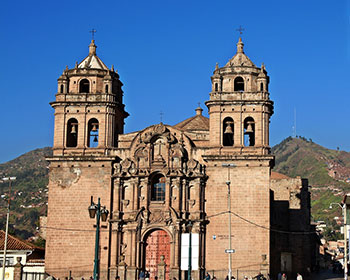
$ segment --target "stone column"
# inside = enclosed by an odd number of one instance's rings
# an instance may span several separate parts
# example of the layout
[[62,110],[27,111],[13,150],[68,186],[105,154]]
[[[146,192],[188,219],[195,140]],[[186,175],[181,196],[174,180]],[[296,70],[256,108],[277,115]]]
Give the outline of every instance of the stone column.
[[127,276],[126,278],[127,272],[127,266],[124,260],[124,256],[122,254],[120,257],[120,262],[118,268],[118,275],[120,278],[120,280],[127,280]]
[[160,263],[158,265],[158,280],[166,280],[166,265],[164,261],[164,255],[161,255],[160,259]]
[[21,263],[21,259],[22,259],[21,257],[17,257],[17,262],[14,267],[14,280],[22,280],[23,266]]

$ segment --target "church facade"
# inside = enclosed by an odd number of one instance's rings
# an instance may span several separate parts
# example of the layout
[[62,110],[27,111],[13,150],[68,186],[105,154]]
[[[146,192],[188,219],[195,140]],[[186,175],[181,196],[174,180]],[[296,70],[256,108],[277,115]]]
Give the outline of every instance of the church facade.
[[[292,235],[296,231],[310,231],[310,205],[308,187],[305,181],[286,178],[273,178],[271,171],[274,164],[274,156],[270,154],[269,137],[269,125],[274,106],[268,90],[269,78],[264,65],[257,67],[244,53],[241,37],[237,45],[237,52],[222,68],[217,65],[211,78],[212,89],[205,104],[209,112],[209,118],[203,116],[200,106],[195,111],[195,115],[175,125],[157,124],[136,132],[124,133],[124,121],[128,114],[123,103],[123,85],[113,67],[109,69],[97,55],[94,40],[89,47],[89,55],[72,69],[66,68],[59,78],[56,99],[51,105],[55,112],[55,121],[53,155],[50,159],[46,257],[46,272],[55,277],[65,277],[69,271],[73,277],[88,277],[92,275],[94,256],[96,221],[89,218],[88,209],[92,197],[96,202],[99,197],[110,213],[107,222],[101,222],[99,253],[99,275],[101,279],[112,279],[118,275],[123,279],[137,279],[140,271],[148,270],[152,279],[157,276],[161,279],[184,279],[188,272],[184,265],[188,259],[185,234],[191,232],[192,243],[192,279],[203,279],[206,271],[222,280],[228,273],[230,257],[232,275],[240,278],[246,275],[254,276],[260,272],[276,274],[282,270],[289,273],[306,271],[311,265],[310,254],[303,249],[311,240],[308,234]],[[286,220],[294,208],[303,219]],[[226,253],[229,248],[234,249],[234,253]],[[302,255],[303,261],[297,261]]]

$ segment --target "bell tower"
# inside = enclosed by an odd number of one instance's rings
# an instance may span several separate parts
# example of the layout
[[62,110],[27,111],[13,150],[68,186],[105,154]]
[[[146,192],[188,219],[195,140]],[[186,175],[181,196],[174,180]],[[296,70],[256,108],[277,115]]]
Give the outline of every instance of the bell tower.
[[129,114],[124,110],[122,84],[117,73],[112,66],[110,70],[96,54],[96,46],[93,39],[89,47],[89,54],[80,64],[76,63],[73,69],[66,68],[58,79],[58,90],[56,96],[56,100],[50,104],[55,109],[55,119],[54,142],[53,148],[54,156],[59,156],[75,154],[83,155],[96,154],[101,154],[108,155],[112,148],[117,147],[118,135],[123,133],[124,120]]
[[216,148],[222,153],[265,155],[269,153],[269,121],[270,117],[273,113],[273,103],[269,98],[268,86],[269,80],[264,64],[260,68],[255,66],[253,62],[248,58],[244,52],[244,45],[240,37],[237,46],[237,52],[231,60],[223,67],[215,66],[214,74],[211,78],[212,82],[212,90],[210,93],[210,100],[205,103],[209,109],[210,121],[210,143],[211,147]]

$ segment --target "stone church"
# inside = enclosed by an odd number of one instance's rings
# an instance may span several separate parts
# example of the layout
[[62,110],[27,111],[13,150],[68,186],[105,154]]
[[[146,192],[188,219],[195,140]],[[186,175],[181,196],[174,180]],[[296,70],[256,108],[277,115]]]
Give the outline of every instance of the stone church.
[[[97,55],[94,39],[90,44],[88,56],[71,69],[67,67],[59,78],[56,99],[51,103],[55,116],[53,155],[50,160],[46,256],[46,272],[55,277],[88,277],[92,275],[94,262],[96,219],[90,219],[88,211],[92,196],[95,203],[99,197],[109,213],[107,221],[101,223],[99,249],[99,275],[101,279],[113,279],[117,276],[129,280],[137,279],[141,270],[149,270],[151,279],[187,279],[188,248],[184,240],[185,233],[191,232],[192,243],[192,279],[203,279],[206,271],[222,280],[228,273],[230,257],[232,275],[241,279],[244,275],[253,276],[259,273],[275,275],[282,270],[292,276],[297,272],[306,272],[312,265],[312,253],[315,249],[310,224],[310,198],[307,180],[287,177],[271,171],[274,165],[274,156],[270,153],[269,138],[269,126],[274,107],[268,90],[269,80],[265,66],[257,67],[244,52],[244,44],[239,37],[236,54],[222,67],[216,66],[211,78],[212,88],[205,104],[209,113],[209,118],[202,115],[203,108],[197,107],[194,115],[175,125],[156,124],[136,132],[124,133],[124,121],[129,116],[124,107],[122,85],[119,74],[112,67],[108,68]],[[230,248],[234,249],[234,253],[224,252]]]

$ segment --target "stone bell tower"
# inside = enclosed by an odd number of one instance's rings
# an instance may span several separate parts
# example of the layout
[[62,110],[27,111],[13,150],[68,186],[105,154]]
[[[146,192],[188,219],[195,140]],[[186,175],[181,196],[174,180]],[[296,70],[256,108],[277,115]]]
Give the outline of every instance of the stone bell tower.
[[[268,90],[269,78],[263,64],[259,69],[248,57],[243,51],[244,44],[239,37],[236,54],[221,68],[217,65],[211,78],[212,84],[210,99],[206,102],[209,112],[209,148],[202,157],[206,163],[208,179],[206,191],[206,209],[208,217],[212,217],[207,228],[206,250],[207,258],[206,269],[210,271],[215,268],[217,277],[225,278],[227,274],[227,268],[231,266],[231,271],[243,270],[268,273],[270,268],[270,234],[268,230],[270,223],[270,173],[275,158],[270,154],[269,139],[269,120],[273,112],[273,103],[270,99]],[[228,248],[234,249],[235,253],[225,254]],[[215,258],[209,258],[212,253],[216,252]],[[239,274],[238,280],[244,276]],[[228,221],[231,216],[232,224]],[[229,223],[231,227],[229,232]]]
[[[118,139],[123,132],[124,120],[129,114],[124,111],[122,84],[117,73],[113,68],[109,69],[96,54],[96,46],[93,39],[89,47],[89,55],[71,69],[66,68],[58,80],[58,90],[55,101],[51,103],[55,111],[55,124],[54,133],[53,156],[48,159],[50,163],[47,231],[46,254],[45,266],[48,273],[60,277],[64,277],[65,271],[56,269],[63,267],[78,270],[74,277],[86,277],[92,274],[92,266],[94,255],[95,227],[96,221],[89,218],[87,208],[90,204],[92,195],[95,203],[99,197],[102,203],[112,214],[113,210],[113,196],[113,186],[111,178],[116,157],[113,153],[118,148]],[[108,222],[102,222],[102,229],[100,243],[102,250],[101,256],[100,275],[102,279],[108,278],[110,271],[108,267],[113,246],[108,238],[110,228]]]
[[223,153],[227,152],[231,153],[264,155],[269,153],[269,121],[270,117],[273,113],[273,103],[269,98],[268,86],[269,82],[269,78],[263,64],[260,68],[256,67],[250,59],[245,55],[241,38],[237,44],[237,52],[231,60],[222,68],[216,67],[214,74],[211,78],[212,82],[212,90],[210,94],[210,100],[206,102],[209,110],[210,120],[210,144],[214,147],[220,148]]
[[113,68],[109,69],[107,67],[96,54],[96,46],[93,39],[89,47],[89,54],[81,63],[77,63],[73,69],[66,68],[58,80],[58,91],[56,95],[56,101],[50,103],[55,110],[55,119],[54,142],[53,150],[55,155],[80,154],[80,155],[101,153],[107,155],[110,149],[117,146],[118,135],[123,133],[124,119],[129,115],[125,112],[122,97],[123,99],[122,83],[119,79],[119,75]]

